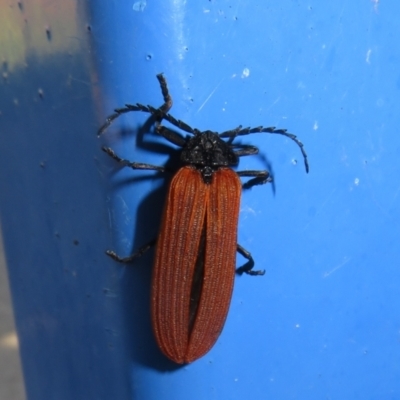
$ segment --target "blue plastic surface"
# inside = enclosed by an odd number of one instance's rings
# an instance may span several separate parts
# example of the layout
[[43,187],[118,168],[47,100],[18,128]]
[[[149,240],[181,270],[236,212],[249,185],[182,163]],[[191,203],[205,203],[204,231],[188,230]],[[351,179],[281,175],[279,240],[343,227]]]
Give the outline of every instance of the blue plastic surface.
[[[400,86],[399,3],[393,0],[340,2],[268,1],[200,1],[196,2],[170,1],[156,2],[90,1],[76,10],[77,35],[69,38],[77,50],[50,51],[44,58],[28,50],[28,66],[20,65],[2,80],[0,104],[0,196],[1,218],[28,396],[32,399],[276,399],[400,399],[400,286],[398,232],[399,216],[400,137],[397,133]],[[136,102],[158,106],[163,101],[155,74],[165,73],[174,102],[171,114],[196,128],[222,131],[239,126],[274,126],[287,129],[302,139],[310,159],[310,175],[305,173],[300,151],[294,142],[277,135],[260,134],[243,137],[239,141],[260,147],[260,155],[241,159],[240,169],[270,169],[275,183],[243,192],[238,242],[252,253],[258,269],[266,269],[265,277],[237,277],[232,302],[226,325],[215,347],[203,358],[183,368],[167,361],[156,347],[150,327],[149,302],[152,253],[130,267],[119,266],[103,254],[108,247],[126,256],[156,235],[168,179],[157,173],[121,169],[99,149],[102,144],[110,145],[119,155],[134,161],[175,165],[176,150],[164,140],[150,135],[146,114],[132,113],[115,122],[100,141],[95,138],[96,131],[113,108]],[[54,33],[48,42],[50,48],[57,41],[56,28]]]

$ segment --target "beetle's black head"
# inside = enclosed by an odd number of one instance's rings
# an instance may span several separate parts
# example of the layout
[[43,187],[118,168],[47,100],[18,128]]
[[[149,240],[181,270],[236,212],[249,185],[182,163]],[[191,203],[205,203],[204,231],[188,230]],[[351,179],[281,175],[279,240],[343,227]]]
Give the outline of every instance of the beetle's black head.
[[208,184],[211,183],[212,175],[218,168],[223,167],[233,166],[238,164],[238,157],[234,152],[231,145],[227,143],[218,136],[218,134],[211,131],[206,131],[202,132],[196,132],[194,136],[189,138],[181,153],[181,162],[192,165],[201,171],[204,182]]

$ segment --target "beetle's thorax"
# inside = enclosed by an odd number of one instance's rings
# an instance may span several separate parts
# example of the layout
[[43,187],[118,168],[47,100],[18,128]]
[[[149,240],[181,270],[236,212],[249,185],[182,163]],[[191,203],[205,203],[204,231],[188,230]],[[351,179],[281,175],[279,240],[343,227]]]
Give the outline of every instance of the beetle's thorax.
[[215,171],[222,167],[227,167],[239,164],[238,163],[238,157],[234,152],[231,145],[227,143],[219,137],[217,133],[210,131],[203,131],[205,132],[196,131],[194,136],[187,138],[187,142],[182,151],[181,156],[181,161],[186,164],[192,165],[201,172],[203,179],[206,184],[210,184],[212,180],[212,176]]

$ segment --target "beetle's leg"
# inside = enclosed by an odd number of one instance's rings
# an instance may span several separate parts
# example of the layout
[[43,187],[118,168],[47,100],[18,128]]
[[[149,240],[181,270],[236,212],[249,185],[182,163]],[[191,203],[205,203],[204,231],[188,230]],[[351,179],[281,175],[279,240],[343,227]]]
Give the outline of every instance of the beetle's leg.
[[158,109],[153,111],[159,112],[160,111],[163,113],[162,118],[157,122],[161,123],[161,119],[165,119],[177,127],[189,133],[194,133],[194,130],[188,125],[182,121],[176,119],[168,113],[168,112],[172,106],[172,99],[169,93],[167,84],[166,79],[161,73],[156,76],[159,81],[161,88],[164,100],[164,104]]
[[248,189],[252,187],[257,185],[261,185],[272,181],[272,177],[270,175],[268,171],[254,170],[249,170],[245,171],[237,171],[236,173],[240,176],[254,177],[251,179],[244,183],[242,186],[244,189]]
[[259,149],[255,146],[249,145],[235,145],[231,147],[234,149],[234,153],[239,157],[245,156],[258,154],[259,153]]
[[129,167],[133,169],[154,170],[161,172],[165,172],[166,168],[161,166],[157,166],[149,164],[143,163],[132,162],[128,160],[120,158],[111,148],[103,146],[102,150],[119,163],[123,164],[125,166]]
[[192,134],[195,134],[196,130],[190,127],[189,125],[182,121],[177,119],[170,114],[166,113],[161,110],[163,106],[159,108],[155,108],[149,105],[148,107],[147,105],[148,112],[152,114],[155,118],[156,120],[156,127],[158,127],[162,120],[163,119],[167,120],[169,122],[180,129]]
[[156,132],[170,142],[180,147],[184,147],[186,143],[186,141],[184,137],[178,133],[171,130],[167,128],[162,125],[160,125],[156,127]]
[[129,263],[133,261],[135,259],[140,257],[145,253],[153,246],[155,245],[157,239],[153,239],[152,241],[141,247],[134,253],[130,256],[126,257],[121,257],[117,255],[114,251],[108,250],[107,249],[106,254],[116,261],[120,262],[121,263]]
[[191,128],[189,125],[182,121],[175,118],[171,115],[169,114],[165,114],[164,117],[164,119],[168,121],[175,126],[184,131],[193,134],[195,134],[195,129]]
[[263,275],[265,274],[265,270],[257,270],[253,271],[252,269],[254,266],[254,261],[250,253],[241,246],[241,245],[237,244],[237,252],[241,254],[242,256],[248,260],[244,265],[236,269],[236,273],[240,275],[244,273],[251,275]]
[[[171,139],[168,135],[164,135],[157,129],[163,118],[169,122],[175,126],[189,133],[194,134],[194,130],[188,125],[182,121],[175,118],[167,112],[171,109],[173,103],[172,101],[172,97],[170,96],[167,84],[166,79],[163,74],[158,74],[157,78],[160,84],[164,100],[164,104],[157,109],[149,108],[154,116],[156,117],[156,122],[157,132],[161,134],[168,140],[176,144],[175,138]],[[181,146],[180,142],[178,145]]]

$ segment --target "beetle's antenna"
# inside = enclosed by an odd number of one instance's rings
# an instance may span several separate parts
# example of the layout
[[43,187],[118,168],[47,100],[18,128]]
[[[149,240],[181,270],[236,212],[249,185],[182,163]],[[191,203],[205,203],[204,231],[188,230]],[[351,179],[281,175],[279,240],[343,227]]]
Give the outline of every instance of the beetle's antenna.
[[102,135],[106,129],[110,126],[113,121],[123,114],[134,111],[140,111],[145,112],[152,113],[151,109],[148,107],[138,103],[136,105],[126,104],[125,107],[121,108],[115,109],[113,114],[107,117],[105,122],[100,128],[98,131],[98,136]]
[[115,109],[113,114],[106,118],[105,122],[98,131],[98,136],[104,133],[104,132],[112,123],[116,119],[120,116],[126,113],[135,111],[139,111],[151,113],[156,119],[156,126],[158,126],[161,122],[164,117],[168,112],[172,106],[173,102],[168,90],[167,83],[165,78],[162,74],[158,74],[157,78],[160,84],[161,89],[164,101],[164,104],[157,109],[153,107],[143,105],[138,103],[134,105],[128,104],[121,108]]
[[221,134],[218,134],[218,136],[223,137],[229,137],[229,139],[227,143],[229,145],[231,145],[233,141],[239,133],[241,131],[242,125],[239,125],[238,127],[229,131],[226,131]]
[[288,133],[286,129],[277,129],[274,127],[268,127],[258,126],[260,127],[252,128],[248,127],[240,130],[241,131],[236,132],[236,130],[232,130],[224,132],[219,135],[221,137],[230,137],[235,136],[233,137],[239,136],[256,133],[264,133],[279,134],[287,137],[292,140],[297,144],[300,149],[304,159],[305,168],[307,173],[309,172],[308,156],[305,151],[303,143],[297,138],[294,134]]

